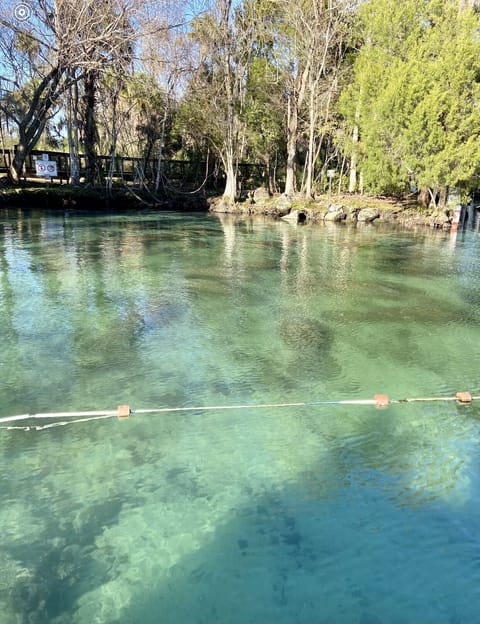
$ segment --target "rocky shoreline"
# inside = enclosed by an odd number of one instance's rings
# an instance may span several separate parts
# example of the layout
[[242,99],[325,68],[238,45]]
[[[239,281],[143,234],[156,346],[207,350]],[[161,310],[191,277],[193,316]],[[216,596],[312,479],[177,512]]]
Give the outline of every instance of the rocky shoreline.
[[332,196],[322,195],[309,200],[302,195],[288,197],[283,194],[271,195],[263,188],[248,192],[243,200],[231,204],[223,196],[181,195],[152,199],[151,195],[130,189],[117,189],[107,198],[104,188],[76,188],[60,185],[34,185],[28,186],[0,188],[0,207],[20,207],[53,210],[127,210],[144,209],[181,211],[208,211],[212,213],[229,214],[240,216],[260,216],[283,219],[292,223],[343,223],[386,224],[406,227],[423,226],[447,230],[451,228],[455,206],[449,206],[445,209],[429,209],[418,204],[415,197],[399,199],[384,197],[374,197],[357,194],[351,195],[345,194]]
[[244,201],[229,204],[222,196],[209,199],[209,212],[249,216],[258,215],[282,219],[294,223],[323,223],[327,222],[340,223],[382,223],[407,227],[416,226],[425,226],[447,230],[451,228],[454,210],[451,205],[444,209],[430,209],[419,205],[411,198],[400,200],[370,197],[362,195],[337,195],[331,199],[327,196],[321,196],[313,200],[308,200],[303,196],[288,197],[284,195],[271,195],[264,189],[258,189],[248,195]]

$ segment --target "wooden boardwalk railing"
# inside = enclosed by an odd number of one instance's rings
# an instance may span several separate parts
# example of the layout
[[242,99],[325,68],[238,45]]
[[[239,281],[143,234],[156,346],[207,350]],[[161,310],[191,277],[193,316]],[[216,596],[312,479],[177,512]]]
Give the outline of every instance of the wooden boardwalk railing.
[[[162,163],[162,175],[169,183],[188,187],[199,186],[207,179],[206,184],[207,188],[215,188],[222,185],[224,180],[222,172],[218,165],[213,159],[209,162],[201,161],[170,159],[164,159]],[[113,159],[109,156],[99,155],[97,159],[98,175],[100,179],[106,179],[110,174],[114,180],[120,180],[126,183],[152,182],[156,179],[158,163],[156,159],[145,160],[138,157],[118,156]],[[33,150],[26,158],[23,174],[25,178],[36,178],[36,159],[41,160],[44,154],[48,154],[48,160],[57,162],[57,176],[53,179],[62,182],[68,182],[70,175],[70,156],[68,152],[45,150]],[[266,169],[261,165],[242,162],[239,166],[240,177],[246,181],[248,180],[260,186]],[[0,150],[0,173],[7,173],[14,156],[14,150]],[[84,155],[80,155],[80,176],[83,177],[86,167],[86,159]]]

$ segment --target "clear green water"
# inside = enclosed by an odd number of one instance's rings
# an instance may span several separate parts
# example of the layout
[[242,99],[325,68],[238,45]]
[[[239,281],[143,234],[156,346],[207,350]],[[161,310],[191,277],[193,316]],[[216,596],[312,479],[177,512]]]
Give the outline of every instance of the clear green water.
[[[470,624],[480,621],[480,411],[478,404],[430,403],[392,406],[388,408],[332,406],[134,416],[34,431],[0,430],[0,624],[351,624]],[[452,240],[450,234],[339,227],[293,227],[285,223],[220,219],[203,215],[145,214],[138,215],[48,216],[6,210],[0,216],[0,417],[33,412],[113,409],[124,402],[135,408],[366,398],[385,392],[393,398],[452,395],[462,388],[479,394],[480,318],[479,237],[470,231]]]

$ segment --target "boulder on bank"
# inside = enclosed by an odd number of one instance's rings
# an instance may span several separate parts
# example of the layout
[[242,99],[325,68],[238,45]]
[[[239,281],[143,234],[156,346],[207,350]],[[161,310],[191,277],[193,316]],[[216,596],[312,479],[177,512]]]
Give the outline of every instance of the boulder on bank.
[[430,215],[427,219],[427,223],[430,227],[444,229],[450,229],[451,227],[453,216],[453,211],[446,208],[442,209],[437,207]]
[[216,213],[222,213],[226,214],[238,212],[236,204],[231,202],[223,196],[219,196],[208,199],[209,211]]
[[307,219],[307,214],[305,211],[294,209],[296,210],[293,210],[287,214],[282,216],[282,219],[292,223],[304,223]]
[[268,190],[264,187],[259,187],[253,191],[252,200],[253,198],[253,203],[257,204],[261,204],[266,202],[269,201],[271,196]]
[[292,209],[293,201],[292,197],[282,194],[275,200],[274,204],[274,208],[275,214],[279,216],[283,216],[289,214]]
[[357,223],[358,219],[358,215],[360,211],[360,209],[355,207],[349,206],[343,207],[346,212],[346,217],[345,221],[348,223]]
[[374,208],[364,208],[359,211],[357,217],[357,222],[370,223],[379,218],[380,214],[378,210]]
[[333,204],[329,206],[328,211],[324,216],[324,220],[330,222],[340,222],[346,220],[347,214],[343,208],[343,206]]

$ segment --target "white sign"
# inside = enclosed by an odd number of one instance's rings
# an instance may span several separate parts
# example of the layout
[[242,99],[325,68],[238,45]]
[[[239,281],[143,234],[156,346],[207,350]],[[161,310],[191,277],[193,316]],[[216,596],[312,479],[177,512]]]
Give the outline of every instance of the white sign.
[[331,178],[335,177],[336,171],[334,169],[330,169],[328,170],[327,171],[327,176],[329,179],[333,179]]
[[35,164],[36,168],[36,174],[46,178],[57,177],[57,164],[55,161],[41,160],[42,161],[37,160]]

